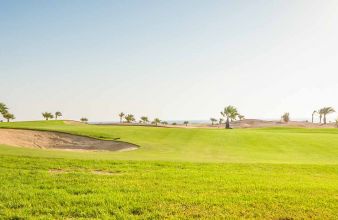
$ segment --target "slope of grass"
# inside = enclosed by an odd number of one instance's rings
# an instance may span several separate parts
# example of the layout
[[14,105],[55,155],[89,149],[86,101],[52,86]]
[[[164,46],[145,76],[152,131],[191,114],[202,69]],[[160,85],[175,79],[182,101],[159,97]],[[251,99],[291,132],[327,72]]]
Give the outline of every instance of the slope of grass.
[[69,152],[57,150],[44,150],[5,146],[0,146],[0,219],[161,219],[337,219],[338,205],[338,129],[312,129],[290,128],[249,129],[235,130],[163,128],[123,126],[99,126],[79,124],[68,124],[61,121],[37,122],[0,123],[0,127],[59,131],[105,139],[116,139],[138,144],[141,149],[130,152]]
[[194,129],[172,128],[141,127],[135,126],[103,126],[72,124],[66,124],[62,121],[41,121],[39,122],[1,123],[0,127],[17,128],[24,128],[59,131],[105,139],[115,139],[130,142],[140,146],[139,150],[128,152],[65,152],[53,150],[45,151],[34,149],[13,148],[11,147],[1,146],[0,151],[3,154],[13,155],[42,156],[74,158],[103,159],[140,160],[190,161],[193,162],[203,162],[266,163],[283,163],[338,164],[338,129],[271,128],[265,129],[240,129],[236,130],[214,129]]
[[185,163],[179,162],[105,161],[79,160],[9,156],[0,156],[0,219],[18,219],[22,218],[59,219],[88,218],[111,219],[160,219],[169,218],[176,219],[180,218],[237,219],[241,218],[258,219],[336,219],[338,208],[338,182],[337,165],[298,165],[256,164]]

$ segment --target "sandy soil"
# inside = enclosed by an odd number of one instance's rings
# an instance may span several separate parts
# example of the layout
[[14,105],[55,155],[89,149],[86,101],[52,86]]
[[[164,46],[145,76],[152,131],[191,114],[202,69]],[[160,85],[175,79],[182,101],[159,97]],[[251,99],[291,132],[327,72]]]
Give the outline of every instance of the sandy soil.
[[314,123],[303,121],[291,121],[287,123],[286,123],[279,121],[271,121],[252,119],[244,119],[246,120],[232,122],[231,124],[233,128],[251,128],[270,127],[294,127],[313,128],[331,128],[335,127],[335,123],[329,123],[325,125],[324,124]]
[[66,124],[73,125],[86,125],[86,123],[83,123],[79,121],[69,120],[64,120],[62,121]]
[[[329,123],[325,125],[324,124],[314,123],[303,121],[291,121],[287,123],[286,123],[279,121],[271,121],[255,119],[246,119],[239,121],[239,120],[231,122],[230,124],[232,128],[254,128],[275,127],[289,127],[310,128],[334,128],[337,126],[333,123]],[[220,125],[218,124],[213,125],[209,124],[204,124],[194,125],[193,123],[192,127],[209,128],[224,128],[225,124]]]
[[113,151],[121,151],[134,150],[139,148],[135,145],[124,142],[100,140],[92,138],[80,136],[61,133],[57,132],[41,131],[24,130],[14,129],[0,129],[0,144],[3,144],[13,146],[26,147],[48,149],[76,150]]
[[[240,121],[238,120],[230,123],[232,128],[253,128],[276,127],[289,127],[312,128],[336,128],[336,127],[335,123],[329,123],[325,125],[324,124],[307,122],[305,121],[291,121],[287,123],[284,123],[280,121],[273,121],[254,119],[245,119]],[[200,124],[188,124],[188,126],[183,125],[183,124],[174,125],[168,124],[170,125],[158,125],[158,127],[181,128],[216,128],[214,129],[220,128],[224,128],[226,124],[222,123],[221,125],[217,124],[211,125],[211,123],[202,123]],[[110,124],[99,124],[97,125],[101,125],[134,126],[143,126],[156,127],[153,125],[145,124],[141,124],[135,123],[131,124],[123,123],[124,124],[116,123],[112,123]]]

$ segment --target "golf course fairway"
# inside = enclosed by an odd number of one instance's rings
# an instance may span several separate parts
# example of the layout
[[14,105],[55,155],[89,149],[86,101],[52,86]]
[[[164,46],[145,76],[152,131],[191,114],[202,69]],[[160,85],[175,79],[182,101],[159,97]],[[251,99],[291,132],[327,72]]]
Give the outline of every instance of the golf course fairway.
[[28,219],[32,218],[51,219],[95,218],[100,219],[184,219],[188,218],[205,219],[337,219],[338,207],[338,129],[272,128],[248,129],[212,129],[198,128],[194,129],[133,126],[106,126],[91,125],[61,121],[36,121],[28,122],[0,123],[0,128],[30,129],[34,130],[55,131],[107,140],[117,140],[137,145],[139,149],[123,152],[101,151],[69,151],[7,146],[0,144],[0,219]]

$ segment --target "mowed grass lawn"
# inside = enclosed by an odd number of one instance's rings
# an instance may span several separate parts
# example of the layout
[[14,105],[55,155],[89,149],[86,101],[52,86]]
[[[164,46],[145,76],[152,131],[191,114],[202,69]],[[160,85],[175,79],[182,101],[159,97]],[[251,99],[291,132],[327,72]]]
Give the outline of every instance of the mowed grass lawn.
[[66,124],[61,121],[44,122],[1,123],[0,127],[25,128],[44,130],[54,130],[106,139],[116,139],[138,144],[140,149],[129,152],[68,152],[57,150],[45,150],[0,146],[0,219],[37,218],[52,219],[91,218],[122,219],[205,218],[218,219],[222,218],[235,219],[243,218],[270,219],[337,219],[338,207],[338,129],[315,129],[281,128],[224,130],[212,129],[195,129],[84,125],[74,124]]
[[20,128],[59,131],[105,139],[125,141],[139,145],[141,148],[135,151],[116,153],[118,152],[67,152],[54,150],[50,151],[46,150],[44,151],[24,148],[2,147],[0,151],[6,154],[71,158],[88,159],[109,159],[161,161],[204,162],[249,163],[272,163],[325,164],[338,164],[338,129],[312,129],[290,128],[243,129],[235,129],[231,130],[219,129],[196,129],[174,128],[164,128],[133,126],[100,126],[81,124],[66,124],[62,121],[40,121],[37,122],[0,123],[0,127],[9,128]]

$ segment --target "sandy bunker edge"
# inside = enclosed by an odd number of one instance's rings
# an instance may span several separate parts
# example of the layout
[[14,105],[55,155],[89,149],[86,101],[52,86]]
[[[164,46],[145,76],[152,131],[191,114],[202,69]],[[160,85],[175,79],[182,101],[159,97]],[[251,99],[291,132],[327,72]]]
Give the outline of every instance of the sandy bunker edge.
[[77,150],[94,151],[126,151],[135,150],[139,148],[137,145],[121,141],[106,140],[102,140],[89,137],[70,134],[61,132],[49,131],[43,131],[20,129],[0,129],[0,144],[21,147],[25,147],[45,149]]

